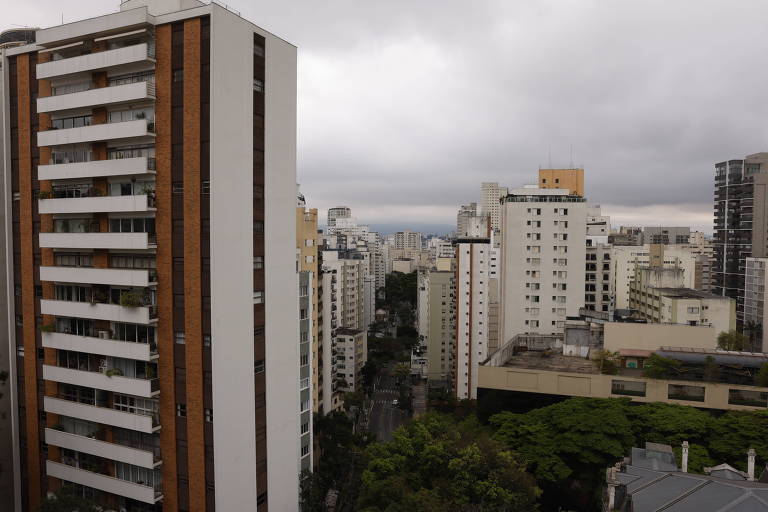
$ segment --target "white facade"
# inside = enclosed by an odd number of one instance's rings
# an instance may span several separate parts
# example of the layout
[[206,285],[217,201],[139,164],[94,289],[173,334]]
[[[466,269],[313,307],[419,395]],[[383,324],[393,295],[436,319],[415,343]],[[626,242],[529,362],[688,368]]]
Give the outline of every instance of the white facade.
[[405,230],[407,231],[396,232],[394,236],[394,245],[396,249],[414,249],[418,250],[422,249],[422,233]]
[[[636,267],[648,266],[650,262],[650,244],[639,246],[612,246],[611,251],[612,273],[612,286],[615,298],[614,309],[629,309],[629,302],[630,284],[634,279]],[[684,279],[682,286],[686,288],[695,288],[696,258],[694,253],[688,245],[675,245],[663,246],[663,268],[671,268],[678,267],[684,270]]]
[[504,343],[517,335],[527,333],[562,334],[567,316],[578,316],[579,309],[584,303],[586,247],[586,205],[583,198],[568,195],[568,191],[563,189],[524,188],[511,190],[502,207],[500,343]]
[[351,209],[347,207],[336,207],[328,209],[327,220],[327,225],[329,228],[335,226],[337,219],[345,219],[351,217]]
[[467,230],[468,228],[468,223],[469,219],[477,215],[477,203],[474,202],[467,205],[461,205],[457,214],[457,236],[461,237],[464,236],[470,236]]
[[492,229],[497,232],[501,229],[501,213],[502,209],[500,200],[507,195],[508,191],[507,187],[500,187],[498,183],[492,182],[483,182],[481,185],[481,203],[480,211],[481,215],[490,217]]

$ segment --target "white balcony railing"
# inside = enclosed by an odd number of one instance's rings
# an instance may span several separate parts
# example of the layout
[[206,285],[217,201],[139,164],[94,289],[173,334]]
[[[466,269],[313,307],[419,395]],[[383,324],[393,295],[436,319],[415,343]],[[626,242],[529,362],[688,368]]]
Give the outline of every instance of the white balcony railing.
[[42,165],[38,167],[39,180],[79,179],[98,177],[106,177],[145,174],[154,172],[155,160],[146,157],[88,161]]
[[153,309],[149,306],[125,306],[95,302],[81,302],[60,300],[40,299],[40,314],[68,317],[83,318],[129,323],[148,324],[153,320]]
[[99,212],[114,213],[144,212],[151,211],[150,204],[152,201],[148,195],[126,195],[122,196],[83,197],[77,198],[63,198],[39,199],[39,213],[44,214],[91,213]]
[[154,240],[150,240],[148,233],[39,233],[39,245],[43,248],[82,249],[148,249],[153,247]]
[[45,462],[47,475],[56,478],[96,489],[146,503],[153,504],[162,498],[162,494],[155,491],[153,487],[134,483],[81,469],[49,460]]
[[106,87],[95,88],[78,92],[38,98],[37,103],[37,109],[39,113],[57,112],[97,106],[112,105],[131,102],[154,99],[154,83],[144,81]]
[[40,281],[110,285],[137,287],[147,287],[150,283],[150,271],[139,269],[105,268],[77,267],[51,266],[40,266]]
[[45,428],[45,440],[47,444],[88,454],[151,469],[155,468],[156,462],[152,451],[138,449],[114,443],[110,443],[93,438],[74,434],[50,428]]
[[152,416],[138,414],[66,400],[64,399],[46,396],[43,403],[45,412],[68,416],[93,422],[146,433],[153,433],[156,428]]
[[146,119],[139,119],[135,120],[111,123],[95,124],[71,128],[53,129],[37,132],[39,146],[56,146],[60,145],[126,139],[144,137],[154,137],[154,122]]
[[44,79],[109,68],[131,64],[149,62],[154,62],[150,44],[145,43],[83,55],[37,64],[36,75],[37,79]]
[[143,361],[151,361],[154,355],[153,348],[149,343],[129,342],[96,337],[52,332],[42,332],[42,343],[43,347],[87,353]]
[[47,365],[43,365],[43,379],[62,383],[94,388],[114,392],[149,398],[153,397],[153,388],[157,387],[157,379],[139,379],[114,375],[110,377],[104,373],[79,370]]

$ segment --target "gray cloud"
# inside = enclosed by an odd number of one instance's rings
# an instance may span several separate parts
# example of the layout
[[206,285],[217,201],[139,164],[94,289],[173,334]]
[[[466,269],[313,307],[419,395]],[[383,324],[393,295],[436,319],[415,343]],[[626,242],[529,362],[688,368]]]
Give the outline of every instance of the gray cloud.
[[[551,147],[553,166],[569,165],[571,145],[576,163],[585,166],[588,198],[625,223],[675,223],[711,229],[713,163],[765,149],[768,102],[764,101],[768,70],[762,63],[768,44],[762,33],[768,5],[760,1],[721,2],[712,0],[644,1],[612,1],[462,2],[455,0],[364,2],[349,0],[325,2],[263,0],[257,3],[229,0],[246,17],[299,46],[299,180],[310,205],[322,209],[339,204],[352,206],[357,216],[370,223],[453,222],[457,204],[478,200],[480,181],[498,181],[514,187],[535,180],[537,167],[547,165]],[[60,3],[48,0],[18,5],[1,23],[51,25],[59,22]],[[67,6],[65,21],[108,12],[112,6],[93,0],[82,0]]]

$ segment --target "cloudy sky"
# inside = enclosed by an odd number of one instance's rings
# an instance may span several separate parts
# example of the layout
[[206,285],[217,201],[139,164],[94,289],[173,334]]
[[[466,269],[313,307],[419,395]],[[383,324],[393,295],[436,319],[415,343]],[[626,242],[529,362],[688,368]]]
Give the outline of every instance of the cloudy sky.
[[[496,181],[513,187],[534,181],[540,165],[567,166],[572,160],[586,169],[586,195],[618,224],[688,225],[710,232],[714,163],[768,149],[768,67],[764,63],[768,48],[764,27],[768,6],[764,1],[661,0],[499,1],[410,0],[364,1],[229,0],[247,18],[299,46],[299,180],[310,206],[323,210],[336,205],[349,205],[361,221],[400,227],[453,225],[458,204],[478,200],[481,181]],[[65,22],[115,11],[118,0],[34,0],[3,9],[0,30],[17,25],[51,26],[60,23],[62,6],[66,4]]]

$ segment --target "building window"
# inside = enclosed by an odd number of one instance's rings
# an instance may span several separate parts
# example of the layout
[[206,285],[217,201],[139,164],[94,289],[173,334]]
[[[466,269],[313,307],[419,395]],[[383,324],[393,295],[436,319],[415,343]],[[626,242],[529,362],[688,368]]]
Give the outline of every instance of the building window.
[[264,260],[264,256],[254,256],[253,262],[254,266],[254,270],[258,270],[263,269]]
[[308,287],[307,285],[304,285],[300,286],[300,296],[308,296]]
[[173,182],[172,185],[172,193],[175,194],[183,194],[183,182]]
[[254,233],[259,235],[263,235],[264,231],[264,222],[262,221],[254,221],[253,225],[253,229]]
[[265,371],[265,361],[263,360],[256,360],[254,364],[254,370],[256,374],[261,373]]
[[178,403],[176,405],[176,415],[179,417],[186,417],[187,413],[186,404]]
[[303,445],[301,448],[301,456],[303,457],[309,454],[309,445]]
[[265,55],[263,46],[257,43],[254,43],[253,52],[254,50],[254,55],[260,57],[264,57]]
[[257,304],[263,304],[264,302],[264,292],[262,291],[254,291],[254,303]]
[[179,82],[183,81],[184,74],[184,70],[182,69],[175,69],[172,74],[173,76],[172,78],[173,82]]
[[254,92],[258,92],[260,93],[264,91],[264,83],[262,80],[258,79],[254,79],[253,82],[253,88]]
[[211,345],[211,335],[206,335],[203,335],[203,346],[206,347],[210,347]]
[[207,181],[202,181],[201,186],[201,193],[204,195],[210,195],[210,181],[206,180]]
[[205,422],[212,423],[213,421],[213,414],[212,409],[208,408],[204,408],[204,414]]
[[184,345],[185,343],[185,332],[181,331],[176,331],[174,334],[174,339],[176,344]]

